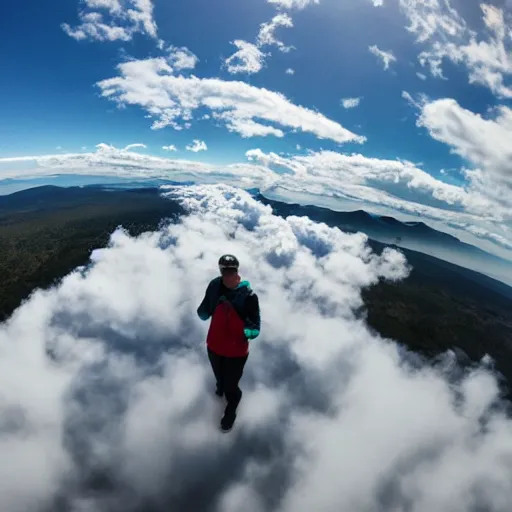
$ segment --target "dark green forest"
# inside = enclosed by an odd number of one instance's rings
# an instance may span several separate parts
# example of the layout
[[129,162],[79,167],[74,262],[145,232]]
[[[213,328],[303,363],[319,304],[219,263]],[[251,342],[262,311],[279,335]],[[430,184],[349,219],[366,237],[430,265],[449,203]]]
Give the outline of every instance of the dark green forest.
[[33,189],[8,196],[0,197],[0,321],[5,320],[36,287],[46,288],[54,283],[80,265],[86,264],[92,251],[107,245],[111,233],[120,225],[133,235],[156,229],[163,218],[176,219],[183,212],[180,206],[159,196],[156,189],[106,191],[92,187],[66,189],[52,186]]

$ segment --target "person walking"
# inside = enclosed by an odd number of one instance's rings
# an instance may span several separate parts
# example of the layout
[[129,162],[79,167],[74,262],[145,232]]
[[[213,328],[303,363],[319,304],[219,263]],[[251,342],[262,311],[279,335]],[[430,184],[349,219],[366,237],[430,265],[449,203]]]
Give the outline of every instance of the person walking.
[[218,263],[220,275],[212,280],[208,285],[203,299],[197,310],[198,316],[204,321],[211,319],[206,341],[209,360],[216,380],[216,395],[220,397],[225,396],[227,403],[220,425],[222,432],[229,432],[233,427],[236,417],[236,411],[242,397],[242,391],[239,384],[249,353],[249,343],[260,335],[260,310],[258,296],[252,289],[249,282],[240,278],[239,271],[239,260],[233,255],[227,254],[220,257]]

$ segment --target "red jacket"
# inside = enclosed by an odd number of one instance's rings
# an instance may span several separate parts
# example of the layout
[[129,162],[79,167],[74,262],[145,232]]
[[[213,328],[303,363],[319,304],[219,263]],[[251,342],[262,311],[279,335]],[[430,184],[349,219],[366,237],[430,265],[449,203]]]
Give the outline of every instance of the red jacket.
[[246,332],[252,338],[259,336],[260,322],[260,315],[258,298],[251,288],[249,281],[242,281],[237,288],[231,290],[223,286],[220,278],[215,278],[209,285],[202,303],[198,309],[198,314],[203,320],[207,320],[211,315],[211,320],[206,341],[209,349],[219,355],[227,357],[243,357],[249,354],[249,344]]
[[245,357],[249,352],[249,344],[244,334],[244,323],[234,308],[229,301],[224,301],[215,308],[207,335],[207,347],[218,355],[229,357]]

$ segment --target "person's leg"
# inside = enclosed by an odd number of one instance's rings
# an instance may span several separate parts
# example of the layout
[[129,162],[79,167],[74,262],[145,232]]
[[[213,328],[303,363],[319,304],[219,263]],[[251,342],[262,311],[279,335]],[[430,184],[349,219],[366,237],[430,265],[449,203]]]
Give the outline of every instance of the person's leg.
[[223,357],[218,355],[212,351],[208,347],[208,355],[212,368],[216,381],[216,395],[222,397],[224,393],[223,374]]
[[236,411],[242,397],[242,392],[239,386],[239,382],[243,374],[244,367],[249,356],[238,358],[226,358],[224,362],[224,382],[223,380],[225,395],[227,400],[227,404],[223,421],[232,424],[236,416]]

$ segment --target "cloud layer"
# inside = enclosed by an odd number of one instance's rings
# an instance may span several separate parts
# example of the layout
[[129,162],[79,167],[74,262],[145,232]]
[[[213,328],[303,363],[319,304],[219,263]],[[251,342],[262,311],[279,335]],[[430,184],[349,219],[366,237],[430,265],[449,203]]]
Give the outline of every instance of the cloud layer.
[[[512,208],[489,195],[477,183],[472,187],[458,187],[435,178],[408,161],[369,158],[359,154],[350,155],[331,151],[309,152],[305,155],[283,156],[255,149],[247,152],[248,162],[219,166],[196,161],[156,157],[131,150],[122,150],[106,144],[98,144],[96,152],[7,158],[0,159],[0,172],[4,178],[30,178],[44,175],[67,174],[110,175],[132,179],[157,178],[179,181],[214,182],[229,183],[246,188],[259,188],[268,194],[289,195],[306,194],[309,201],[323,205],[326,199],[332,198],[338,201],[349,200],[352,208],[361,208],[389,215],[405,214],[422,217],[424,221],[434,223],[436,228],[450,232],[455,226],[460,237],[460,230],[490,241],[506,249],[512,241]],[[492,245],[486,249],[493,251]]]
[[[166,191],[191,213],[183,222],[133,239],[121,231],[115,233],[108,248],[93,252],[90,265],[67,276],[55,289],[35,293],[0,329],[1,430],[0,490],[5,510],[125,512],[160,512],[171,510],[282,512],[302,510],[451,511],[479,509],[506,512],[511,498],[512,423],[499,408],[497,383],[485,366],[462,375],[450,353],[434,368],[370,332],[356,312],[362,304],[360,289],[382,278],[401,279],[409,272],[402,254],[392,250],[372,255],[362,234],[351,235],[299,218],[280,219],[240,190],[220,185],[207,187],[171,188]],[[263,335],[253,344],[243,380],[244,395],[235,430],[226,437],[216,429],[222,407],[213,396],[214,383],[203,346],[207,325],[198,320],[194,311],[215,271],[218,254],[228,251],[239,255],[243,275],[250,280],[261,298]]]

